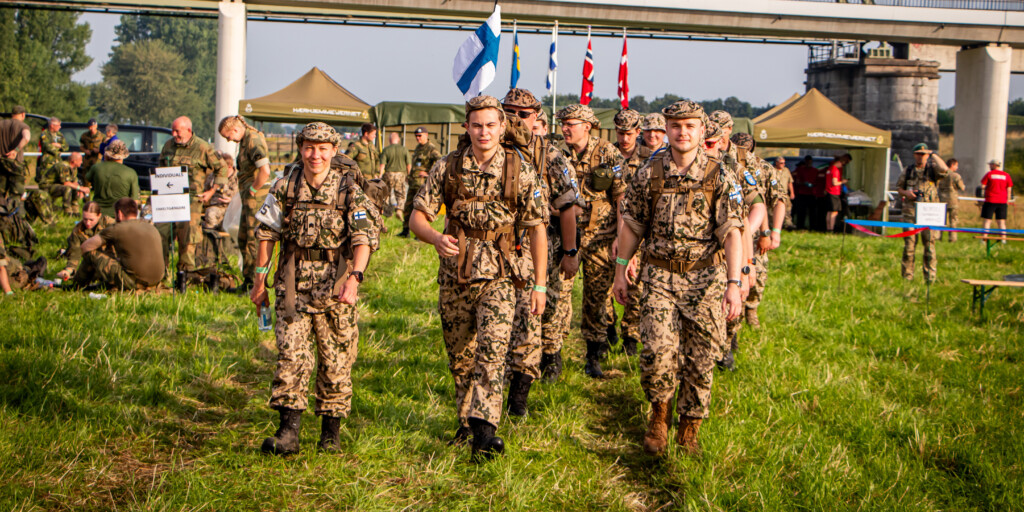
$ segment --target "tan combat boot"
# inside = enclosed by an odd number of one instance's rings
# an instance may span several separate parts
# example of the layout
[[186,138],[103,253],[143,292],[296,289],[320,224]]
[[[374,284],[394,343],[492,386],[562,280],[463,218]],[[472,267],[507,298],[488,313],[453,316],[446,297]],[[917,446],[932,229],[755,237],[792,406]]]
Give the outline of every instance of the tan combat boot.
[[686,452],[691,455],[700,455],[702,451],[698,442],[698,433],[702,422],[702,418],[692,418],[680,415],[676,441],[679,446]]
[[757,309],[749,307],[745,308],[745,315],[746,323],[751,327],[755,329],[760,327],[760,325],[757,313]]
[[669,402],[652,402],[652,409],[648,429],[644,437],[644,449],[649,455],[659,456],[663,454],[667,446],[667,439],[668,435],[670,411]]

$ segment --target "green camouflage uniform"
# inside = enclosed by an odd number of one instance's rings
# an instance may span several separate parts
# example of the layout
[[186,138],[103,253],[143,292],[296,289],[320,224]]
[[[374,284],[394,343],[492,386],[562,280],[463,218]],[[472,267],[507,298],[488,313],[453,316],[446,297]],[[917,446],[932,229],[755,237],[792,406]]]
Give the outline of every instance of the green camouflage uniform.
[[[901,174],[897,183],[897,188],[913,192],[920,191],[921,195],[920,202],[940,202],[937,182],[946,177],[949,173],[948,168],[945,164],[935,153],[931,153],[928,160],[923,168],[918,168],[913,164],[909,165]],[[905,244],[901,262],[901,272],[904,279],[912,280],[916,245],[919,237],[924,245],[924,261],[923,272],[926,283],[930,283],[934,281],[937,274],[937,256],[935,252],[935,238],[931,230],[926,230],[916,235],[904,237]],[[916,222],[916,199],[912,200],[904,197],[902,211],[903,222]]]
[[[28,170],[24,158],[24,148],[17,149],[15,158],[7,158],[6,153],[17,148],[22,139],[20,135],[10,141],[10,147],[0,148],[0,198],[7,198],[7,207],[12,213],[21,207],[21,196],[25,192]],[[20,120],[12,119],[0,119],[0,129],[6,133],[28,130],[29,126]]]
[[100,160],[99,146],[105,139],[105,134],[101,131],[97,131],[94,135],[87,130],[80,137],[80,145],[83,156],[83,163],[78,172],[82,175],[88,171],[91,166]]
[[[59,130],[54,132],[47,129],[42,132],[40,136],[39,143],[41,155],[36,166],[37,175],[47,170],[53,165],[61,160],[60,153],[68,151],[69,146],[64,136]],[[54,147],[55,143],[58,146]]]
[[[965,190],[965,185],[961,176],[956,172],[951,171],[946,177],[939,180],[938,187],[940,200],[947,204],[947,226],[953,228],[958,227],[959,192]],[[948,241],[953,242],[957,240],[957,232],[948,232]],[[941,240],[942,232],[938,234]]]
[[381,154],[381,163],[385,166],[383,177],[384,182],[388,185],[390,191],[385,214],[387,216],[391,216],[397,207],[405,204],[407,189],[407,171],[409,167],[409,153],[403,144],[392,144],[385,148]]
[[81,244],[107,227],[115,223],[114,219],[101,213],[99,219],[93,228],[87,228],[84,221],[80,221],[75,225],[67,239],[67,248],[66,253],[67,263],[64,269],[70,276],[74,276],[77,269],[81,262],[82,258]]
[[77,196],[78,190],[72,187],[63,185],[68,182],[78,183],[78,173],[76,169],[72,169],[68,163],[63,161],[59,161],[45,171],[41,176],[37,176],[37,182],[42,190],[46,191],[50,198],[55,199],[60,198],[62,201],[64,214],[73,215],[77,214],[78,204]]
[[[516,293],[512,278],[526,278],[526,264],[514,249],[503,255],[497,241],[484,241],[465,234],[459,245],[467,246],[460,253],[466,260],[463,267],[459,268],[459,256],[441,258],[438,279],[440,287],[438,305],[449,364],[455,385],[457,415],[461,426],[468,426],[468,419],[472,417],[497,425],[501,416],[504,369],[515,313]],[[447,198],[454,202],[447,213],[449,234],[456,235],[456,224],[461,224],[465,230],[493,231],[509,227],[520,230],[544,224],[548,206],[544,189],[529,162],[523,161],[518,169],[520,181],[514,213],[502,200],[463,201],[445,197],[445,178],[448,159],[457,158],[458,149],[434,165],[425,183],[414,199],[414,208],[424,213],[428,221],[433,222]],[[499,148],[486,170],[481,170],[470,149],[466,147],[461,171],[452,173],[453,179],[460,179],[467,193],[475,197],[503,197],[505,151]]]
[[[270,403],[271,408],[303,410],[307,408],[308,379],[316,368],[315,414],[335,417],[347,417],[351,408],[352,387],[351,372],[358,350],[357,307],[339,302],[338,296],[351,268],[354,247],[368,245],[373,252],[378,247],[379,235],[372,220],[379,214],[361,188],[339,170],[332,168],[319,188],[310,187],[299,168],[295,166],[290,173],[274,182],[269,192],[279,205],[285,220],[281,233],[262,223],[255,228],[256,239],[282,243],[275,280],[276,315],[275,333],[278,351],[277,367],[273,378]],[[294,247],[294,315],[289,311],[287,286],[288,247]],[[295,180],[294,173],[299,174],[291,203],[288,189]],[[344,192],[344,205],[337,205],[340,187]]]
[[[725,333],[725,316],[722,306],[726,285],[726,263],[720,262],[687,272],[674,272],[651,262],[643,267],[641,274],[644,294],[641,302],[643,348],[640,354],[641,384],[648,400],[652,402],[667,402],[677,393],[677,413],[690,418],[704,418],[708,416],[714,365],[720,355],[720,343]],[[706,261],[723,249],[727,234],[742,226],[740,196],[740,188],[727,170],[721,170],[709,202],[699,190],[674,193],[664,192],[652,209],[650,183],[654,162],[660,160],[664,167],[665,187],[699,188],[712,161],[700,148],[692,166],[684,176],[672,160],[670,150],[659,153],[640,169],[628,187],[623,204],[624,225],[635,233],[644,244],[644,255],[671,261]],[[688,214],[687,202],[691,200],[693,210]]]
[[254,193],[250,189],[255,184],[255,178],[259,168],[270,163],[268,147],[264,135],[260,132],[247,127],[239,145],[236,162],[237,176],[237,186],[240,191],[241,211],[238,233],[238,245],[241,253],[243,278],[248,284],[253,282],[258,243],[254,236],[254,232],[258,224],[254,216],[266,199],[269,189],[270,179]]
[[[624,338],[630,338],[640,342],[640,331],[641,313],[639,304],[642,293],[642,282],[638,279],[628,285],[628,293],[629,303],[623,307],[623,315],[621,321],[621,330]],[[638,137],[632,156],[624,161],[623,179],[627,186],[631,183],[637,171],[650,157],[652,153],[648,147],[640,145]],[[638,264],[637,271],[639,276],[642,267]],[[622,152],[616,142],[615,147]],[[614,310],[611,319],[614,323]]]
[[160,165],[166,167],[186,166],[188,170],[191,219],[189,223],[178,223],[175,235],[177,240],[179,253],[178,270],[189,272],[196,270],[195,263],[195,246],[202,241],[202,217],[204,206],[197,195],[205,191],[204,185],[209,174],[214,174],[214,185],[225,186],[228,182],[227,170],[211,146],[194,134],[187,143],[178,145],[173,138],[168,139],[161,151],[159,158]]
[[376,179],[379,175],[380,155],[373,143],[365,144],[362,140],[358,140],[351,143],[346,151],[346,155],[356,161],[363,176],[367,179]]
[[420,189],[424,184],[427,178],[424,176],[420,176],[420,173],[428,173],[442,157],[440,152],[433,142],[428,140],[426,143],[417,145],[412,154],[411,167],[411,171],[407,178],[407,189],[405,203],[403,209],[403,229],[408,230],[409,221],[413,208],[413,202]]
[[[228,256],[230,234],[223,229],[223,221],[231,200],[238,192],[238,182],[236,169],[228,168],[228,183],[220,187],[206,206],[204,211],[202,227],[204,234],[203,241],[196,250],[196,264],[198,268],[208,268],[216,266],[227,273],[232,273],[233,269]],[[209,174],[205,183],[206,189],[210,189],[213,185],[215,175]]]

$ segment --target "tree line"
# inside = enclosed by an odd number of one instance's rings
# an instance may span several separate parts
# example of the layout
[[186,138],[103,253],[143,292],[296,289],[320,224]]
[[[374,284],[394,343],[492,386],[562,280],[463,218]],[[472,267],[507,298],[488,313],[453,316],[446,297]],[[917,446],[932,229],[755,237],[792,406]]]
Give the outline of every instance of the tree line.
[[[768,105],[761,107],[756,107],[733,96],[723,99],[704,100],[700,102],[708,113],[717,110],[724,110],[729,112],[735,117],[742,117],[751,118],[756,117],[773,107],[775,105]],[[675,102],[686,98],[673,94],[666,94],[652,100],[648,100],[642,95],[633,96],[628,100],[629,107],[642,113],[660,112],[664,108]],[[594,97],[590,103],[592,108],[621,108],[619,100]],[[556,94],[556,108],[579,102],[579,95],[573,94]],[[551,106],[551,94],[545,96],[541,99],[542,105]]]

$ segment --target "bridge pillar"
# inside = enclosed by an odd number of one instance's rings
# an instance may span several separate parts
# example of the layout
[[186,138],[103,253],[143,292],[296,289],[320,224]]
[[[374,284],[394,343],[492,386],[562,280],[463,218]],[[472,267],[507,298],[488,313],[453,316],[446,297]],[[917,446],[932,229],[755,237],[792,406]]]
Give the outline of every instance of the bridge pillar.
[[993,158],[1003,160],[1005,146],[1012,50],[1009,46],[991,44],[974,47],[964,47],[956,55],[956,70],[954,136],[954,154],[959,163],[960,172],[970,195],[988,169],[987,162]]
[[[217,66],[217,82],[215,100],[215,125],[226,116],[238,114],[238,105],[243,96],[244,90],[246,49],[246,6],[240,1],[223,1],[219,3]],[[214,136],[216,149],[234,154],[236,149],[236,144],[228,141],[218,134]]]

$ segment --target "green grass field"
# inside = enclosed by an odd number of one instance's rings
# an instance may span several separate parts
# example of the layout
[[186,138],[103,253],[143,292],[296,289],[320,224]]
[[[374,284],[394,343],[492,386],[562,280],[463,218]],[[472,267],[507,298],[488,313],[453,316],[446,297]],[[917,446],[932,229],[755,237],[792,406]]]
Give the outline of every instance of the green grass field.
[[[644,456],[641,446],[648,406],[640,389],[636,361],[615,353],[606,366],[624,371],[625,378],[595,382],[583,375],[577,320],[567,347],[567,366],[561,382],[534,386],[529,418],[499,425],[509,449],[505,457],[482,465],[471,462],[468,449],[445,445],[455,426],[452,383],[446,367],[436,306],[436,256],[430,247],[386,235],[373,259],[361,294],[359,358],[355,366],[353,411],[342,427],[342,454],[325,456],[314,449],[320,428],[310,413],[304,416],[301,454],[285,459],[260,455],[259,444],[276,429],[277,414],[266,406],[275,356],[270,334],[257,331],[255,310],[244,297],[203,293],[91,299],[84,293],[31,292],[0,299],[5,325],[0,344],[0,510],[1012,510],[1024,510],[1024,335],[1024,294],[1012,288],[995,291],[984,322],[969,314],[970,290],[959,278],[995,278],[1024,271],[1024,243],[1001,245],[989,261],[980,243],[967,236],[956,244],[940,243],[939,279],[927,299],[920,273],[912,284],[899,278],[900,240],[787,233],[774,257],[760,331],[742,330],[737,373],[716,374],[711,416],[700,433],[705,454],[690,459],[673,446],[661,461]],[[65,220],[41,229],[42,255],[53,256],[72,222]]]

